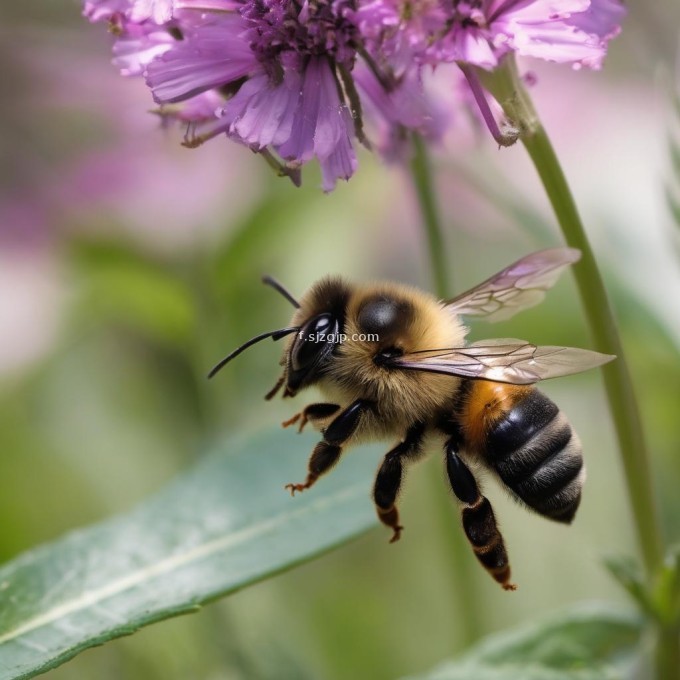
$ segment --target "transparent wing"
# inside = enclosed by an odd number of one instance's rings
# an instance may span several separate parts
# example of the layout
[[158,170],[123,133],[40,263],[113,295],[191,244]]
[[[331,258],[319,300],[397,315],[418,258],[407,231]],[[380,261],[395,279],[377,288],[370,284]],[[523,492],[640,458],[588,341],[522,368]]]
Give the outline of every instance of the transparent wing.
[[473,316],[486,316],[489,321],[498,321],[507,319],[519,311],[535,305],[543,299],[547,290],[554,285],[562,271],[568,266],[580,259],[581,253],[577,248],[554,248],[533,253],[521,259],[472,289],[446,302],[447,308],[457,314]]
[[391,358],[386,364],[390,367],[446,374],[463,377],[489,380],[520,385],[534,383],[545,379],[563,376],[588,370],[613,360],[613,356],[582,349],[557,346],[537,346],[520,340],[500,339],[476,343],[468,347],[422,351]]

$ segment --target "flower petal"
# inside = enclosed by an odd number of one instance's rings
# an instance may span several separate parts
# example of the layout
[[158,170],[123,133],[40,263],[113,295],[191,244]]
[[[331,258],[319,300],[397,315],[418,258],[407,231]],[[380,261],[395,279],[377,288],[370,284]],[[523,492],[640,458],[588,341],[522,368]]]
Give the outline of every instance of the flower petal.
[[476,65],[486,69],[493,69],[498,63],[497,56],[491,46],[486,31],[476,28],[470,27],[456,31],[451,37],[452,54],[450,59]]
[[[358,163],[349,135],[340,140],[330,155],[323,159],[320,159],[320,165],[322,173],[322,187],[325,192],[331,192],[335,187],[337,179],[349,180],[357,169]],[[351,117],[347,109],[343,115],[348,131],[352,126]]]
[[289,139],[300,96],[301,77],[296,71],[287,71],[281,84],[272,86],[268,74],[262,74],[251,78],[242,86],[234,97],[228,101],[219,114],[228,125],[229,134],[240,138],[244,143],[257,148],[283,144]]
[[241,38],[242,26],[240,16],[228,14],[213,19],[210,23],[198,26],[187,33],[182,41],[177,41],[172,49],[153,60],[148,66],[145,74],[147,83],[152,90],[155,100],[160,103],[168,103],[181,101],[209,89],[223,86],[259,70],[259,65],[248,44]]
[[493,26],[495,47],[510,47],[520,55],[540,58],[551,61],[599,68],[606,53],[606,41],[618,33],[618,23],[625,12],[620,2],[613,0],[571,0],[544,2],[537,0],[530,2],[524,1],[502,9]]
[[173,0],[136,0],[130,13],[130,19],[134,22],[141,22],[150,19],[155,23],[161,25],[170,21],[173,17],[174,5]]
[[84,2],[83,15],[92,22],[96,22],[109,19],[115,14],[124,14],[130,9],[131,0],[87,0]]
[[122,75],[127,76],[142,75],[145,68],[153,59],[171,49],[175,41],[170,34],[152,24],[143,26],[128,24],[125,32],[115,43],[113,47],[114,58],[112,63],[119,68]]
[[598,36],[603,39],[608,39],[616,36],[620,31],[620,25],[626,14],[626,9],[620,0],[591,0],[589,9],[571,16],[568,20],[569,24],[586,33]]
[[515,17],[526,23],[536,22],[540,23],[553,20],[563,20],[575,13],[586,11],[591,4],[591,0],[496,0],[485,13],[489,21],[495,21],[502,17]]
[[416,131],[429,141],[436,142],[441,141],[448,118],[443,109],[435,106],[434,102],[424,91],[419,72],[413,68],[406,73],[396,89],[387,92],[370,69],[362,64],[357,64],[353,72],[354,79],[362,95],[367,120],[376,130],[377,139],[376,146],[381,155],[388,161],[404,160],[411,149],[407,129]]
[[340,100],[337,85],[328,60],[323,57],[312,57],[306,66],[301,96],[289,139],[276,149],[283,158],[296,164],[308,162],[315,154],[320,161],[324,178],[324,190],[329,191],[334,187],[336,178],[349,178],[356,168],[356,159],[352,145],[353,126],[351,115],[345,103]]
[[606,47],[602,41],[579,30],[567,23],[561,22],[549,22],[541,24],[536,24],[514,31],[509,43],[514,51],[523,56],[528,56],[561,63],[577,63],[597,68],[606,54]]

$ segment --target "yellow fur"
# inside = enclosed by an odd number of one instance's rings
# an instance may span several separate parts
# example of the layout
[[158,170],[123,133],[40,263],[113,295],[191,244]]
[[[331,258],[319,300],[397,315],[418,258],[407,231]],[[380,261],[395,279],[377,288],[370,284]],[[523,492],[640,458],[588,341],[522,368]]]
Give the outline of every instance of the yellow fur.
[[[343,290],[346,294],[345,320],[343,332],[349,337],[337,350],[327,374],[317,383],[325,398],[344,407],[360,397],[378,403],[379,416],[366,417],[352,441],[389,436],[402,437],[408,426],[417,421],[429,422],[433,414],[452,406],[460,381],[457,377],[417,371],[394,371],[376,365],[373,360],[377,353],[388,346],[396,345],[405,353],[422,350],[463,346],[467,330],[457,317],[447,311],[443,304],[431,295],[411,287],[385,282],[361,285],[351,285],[336,278],[321,280],[304,295],[291,322],[291,326],[299,326],[309,319],[328,310],[332,291]],[[350,339],[363,332],[358,323],[358,314],[368,299],[384,296],[404,303],[414,310],[409,322],[399,329],[397,336],[386,341],[373,342]],[[294,343],[291,338],[284,353],[284,358]]]

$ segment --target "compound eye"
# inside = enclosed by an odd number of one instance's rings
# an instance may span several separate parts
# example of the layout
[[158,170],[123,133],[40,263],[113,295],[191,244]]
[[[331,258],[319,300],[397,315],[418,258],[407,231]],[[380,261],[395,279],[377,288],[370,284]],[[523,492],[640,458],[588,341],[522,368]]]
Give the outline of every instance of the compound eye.
[[335,342],[334,336],[338,333],[337,323],[331,314],[322,314],[309,321],[301,330],[296,340],[292,351],[291,362],[293,370],[298,371],[312,366]]

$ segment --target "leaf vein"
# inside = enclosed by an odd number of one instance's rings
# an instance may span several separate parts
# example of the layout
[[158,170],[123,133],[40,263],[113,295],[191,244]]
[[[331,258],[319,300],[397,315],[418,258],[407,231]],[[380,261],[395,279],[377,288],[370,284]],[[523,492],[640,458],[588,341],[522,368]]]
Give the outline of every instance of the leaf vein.
[[364,494],[364,484],[355,484],[335,494],[324,496],[302,507],[268,519],[196,546],[185,552],[172,555],[99,588],[84,592],[79,596],[69,601],[64,602],[10,630],[0,636],[0,645],[16,640],[30,646],[35,645],[21,636],[40,628],[54,623],[70,615],[86,609],[95,607],[105,600],[150,581],[155,578],[239,545],[251,539],[273,532],[286,523],[309,514],[315,513],[353,496]]

